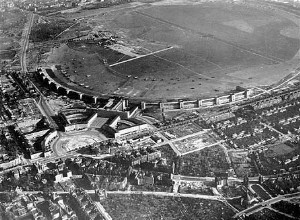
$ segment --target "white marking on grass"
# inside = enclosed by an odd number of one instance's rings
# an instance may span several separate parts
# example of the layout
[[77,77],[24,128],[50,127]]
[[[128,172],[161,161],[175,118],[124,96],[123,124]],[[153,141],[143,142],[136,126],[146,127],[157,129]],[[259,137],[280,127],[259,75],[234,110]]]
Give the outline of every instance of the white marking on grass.
[[138,91],[134,93],[133,96],[135,96],[140,92]]
[[69,30],[71,29],[69,28],[71,28],[79,23],[78,21],[79,21],[81,20],[79,20],[75,23],[73,24],[64,30],[54,37],[55,38],[59,37],[60,35]]
[[133,93],[134,89],[131,89],[128,93],[127,91],[127,95],[131,95],[129,94]]
[[138,56],[127,60],[115,63],[110,65],[110,67],[111,67],[121,64],[131,61],[141,58],[155,54],[168,50],[173,49],[172,45],[171,47],[166,48],[164,49],[149,53],[150,54],[142,55]]

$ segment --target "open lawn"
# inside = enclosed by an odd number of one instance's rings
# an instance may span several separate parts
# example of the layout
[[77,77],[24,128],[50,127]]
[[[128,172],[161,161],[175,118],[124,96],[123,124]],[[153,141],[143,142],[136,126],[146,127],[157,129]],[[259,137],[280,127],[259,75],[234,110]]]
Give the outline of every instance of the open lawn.
[[[13,64],[14,62],[18,61],[18,58],[17,53],[19,52],[20,46],[20,42],[24,26],[27,20],[26,13],[19,10],[6,10],[0,12],[0,31],[1,29],[0,36],[0,67],[4,67],[4,66]],[[14,64],[18,65],[17,63]]]
[[265,156],[268,157],[274,157],[284,155],[292,152],[293,151],[295,150],[289,146],[285,144],[278,144],[273,146],[272,146],[268,148],[269,149],[265,152]]

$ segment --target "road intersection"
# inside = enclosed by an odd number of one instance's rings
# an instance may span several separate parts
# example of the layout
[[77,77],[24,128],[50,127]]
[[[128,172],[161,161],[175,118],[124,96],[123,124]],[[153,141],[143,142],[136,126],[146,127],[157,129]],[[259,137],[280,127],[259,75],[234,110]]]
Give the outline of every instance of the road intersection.
[[[233,218],[237,218],[241,216],[248,216],[265,208],[271,208],[271,204],[273,204],[280,201],[289,201],[294,198],[300,198],[300,192],[296,193],[288,194],[284,195],[280,195],[276,197],[270,199],[259,203],[251,207],[240,212],[236,214]],[[275,211],[277,211],[276,209]]]

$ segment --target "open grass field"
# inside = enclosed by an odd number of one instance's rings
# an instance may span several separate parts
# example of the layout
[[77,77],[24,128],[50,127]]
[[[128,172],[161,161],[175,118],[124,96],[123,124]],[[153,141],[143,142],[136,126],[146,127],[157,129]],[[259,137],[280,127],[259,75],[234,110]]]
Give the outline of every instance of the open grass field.
[[22,29],[24,28],[24,24],[26,23],[26,15],[25,13],[18,10],[9,10],[5,11],[1,11],[0,14],[0,67],[3,67],[7,65],[7,64],[11,65],[14,61],[18,60],[17,55],[18,52],[20,48],[20,41],[22,33]]
[[295,150],[293,148],[285,144],[277,144],[279,145],[275,145],[269,148],[268,149],[265,153],[265,156],[268,157],[273,157],[280,156],[290,153]]
[[13,40],[5,37],[0,37],[0,59],[11,59],[16,55],[16,51],[14,47],[16,47],[19,45],[15,43],[14,44]]
[[[91,89],[92,88],[99,93],[112,93],[117,90],[117,89],[121,83],[124,83],[124,77],[120,77],[116,75],[111,74],[104,66],[101,59],[96,53],[92,53],[86,52],[85,47],[73,49],[73,48],[66,45],[62,45],[61,47],[53,49],[48,58],[44,64],[51,65],[59,63],[62,69],[66,71],[66,73],[70,75],[70,80],[68,81],[70,85],[74,85],[73,81],[79,84],[89,85]],[[61,75],[57,74],[58,79],[64,77]]]
[[[167,0],[156,3],[137,3],[110,9],[91,11],[91,17],[86,17],[85,22],[92,28],[111,31],[119,37],[118,42],[130,49],[143,51],[143,55],[138,55],[132,59],[126,55],[122,56],[119,52],[114,53],[109,49],[102,48],[98,45],[94,45],[93,48],[78,46],[77,50],[95,54],[101,59],[106,59],[114,73],[108,73],[114,77],[106,83],[119,83],[109,93],[124,96],[156,100],[204,97],[209,97],[226,92],[240,86],[248,87],[273,84],[290,73],[295,68],[299,65],[299,55],[298,51],[300,46],[299,26],[299,18],[290,19],[291,15],[279,14],[275,11],[242,5],[217,2],[213,3],[194,4],[188,1],[184,2],[177,1],[173,3]],[[96,89],[103,93],[103,87],[101,83]],[[95,84],[91,77],[86,83]],[[88,11],[83,11],[82,16],[88,16]],[[89,74],[94,75],[93,70]],[[81,16],[78,12],[76,16]]]

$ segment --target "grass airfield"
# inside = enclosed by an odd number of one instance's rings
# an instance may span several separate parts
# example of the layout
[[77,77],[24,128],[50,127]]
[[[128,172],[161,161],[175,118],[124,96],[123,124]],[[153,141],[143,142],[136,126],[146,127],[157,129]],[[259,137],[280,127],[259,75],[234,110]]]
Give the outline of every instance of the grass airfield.
[[[189,2],[173,1],[162,1],[154,3],[140,3],[136,2],[132,4],[63,15],[69,18],[80,17],[81,13],[85,18],[81,21],[94,30],[107,30],[117,34],[119,47],[105,50],[98,45],[92,45],[81,43],[74,43],[55,48],[48,57],[47,64],[60,64],[65,67],[69,66],[68,72],[73,80],[80,82],[93,88],[94,92],[117,95],[140,99],[153,100],[185,99],[203,97],[210,97],[228,92],[238,86],[248,87],[266,85],[271,85],[287,75],[299,65],[299,58],[300,36],[297,24],[298,20],[279,12],[226,3],[209,3],[197,4]],[[104,67],[103,59],[108,60],[109,69]],[[81,65],[69,59],[83,60]]]

